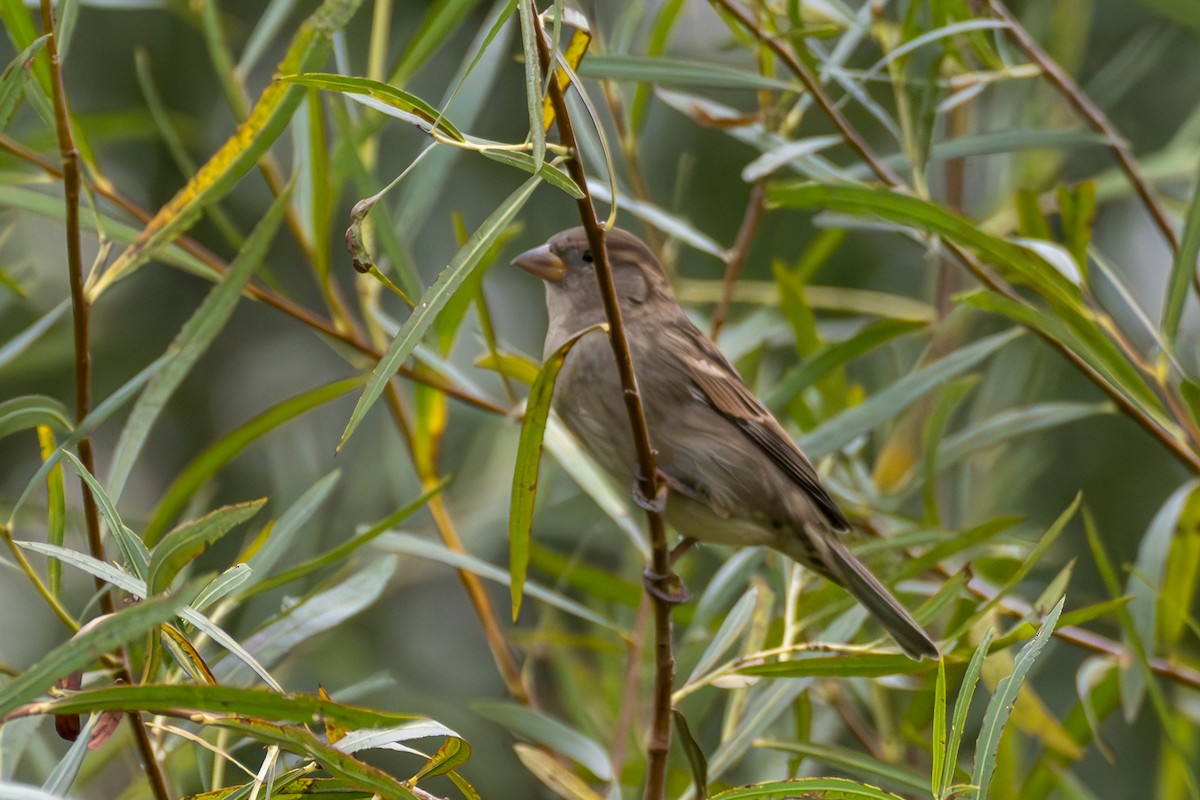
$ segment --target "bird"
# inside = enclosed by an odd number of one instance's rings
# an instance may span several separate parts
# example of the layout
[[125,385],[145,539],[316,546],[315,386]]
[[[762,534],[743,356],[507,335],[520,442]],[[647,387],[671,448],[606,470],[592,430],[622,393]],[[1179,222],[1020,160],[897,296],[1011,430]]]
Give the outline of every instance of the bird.
[[[938,657],[938,647],[909,612],[848,548],[840,536],[852,527],[809,460],[767,408],[755,396],[717,346],[692,323],[676,300],[666,273],[650,248],[632,233],[614,227],[606,233],[606,249],[659,477],[666,488],[664,519],[678,534],[712,544],[771,547],[849,591],[878,621],[910,658]],[[511,263],[544,280],[549,317],[543,356],[548,357],[566,342],[591,327],[568,351],[554,386],[551,406],[567,428],[603,469],[619,481],[634,479],[639,470],[615,359],[605,332],[598,327],[606,318],[585,228],[575,227],[557,233],[544,244],[519,255]]]

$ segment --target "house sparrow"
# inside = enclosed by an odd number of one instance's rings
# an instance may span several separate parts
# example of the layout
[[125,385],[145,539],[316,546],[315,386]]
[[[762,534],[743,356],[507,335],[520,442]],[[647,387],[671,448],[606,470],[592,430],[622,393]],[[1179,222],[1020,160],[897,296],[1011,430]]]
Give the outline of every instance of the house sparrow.
[[[839,534],[851,527],[807,458],[714,345],[684,314],[656,257],[640,239],[615,228],[607,233],[607,250],[659,474],[668,489],[664,518],[677,532],[707,543],[770,546],[845,588],[875,616],[909,657],[937,657],[937,647],[911,615],[847,548]],[[631,481],[639,470],[613,355],[605,334],[600,329],[581,338],[569,352],[558,378],[552,407],[597,462],[618,480]],[[546,244],[519,255],[512,263],[545,280],[549,322],[544,351],[548,356],[576,333],[606,320],[585,231],[578,227],[555,234]]]

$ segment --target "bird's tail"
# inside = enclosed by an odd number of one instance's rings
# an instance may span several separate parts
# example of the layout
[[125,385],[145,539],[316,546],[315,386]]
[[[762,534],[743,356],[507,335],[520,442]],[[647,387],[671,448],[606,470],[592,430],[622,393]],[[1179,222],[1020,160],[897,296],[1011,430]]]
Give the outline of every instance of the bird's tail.
[[936,658],[940,655],[937,646],[910,613],[872,573],[848,549],[834,534],[828,533],[822,537],[822,555],[832,577],[852,594],[882,625],[908,656],[918,660],[927,657]]

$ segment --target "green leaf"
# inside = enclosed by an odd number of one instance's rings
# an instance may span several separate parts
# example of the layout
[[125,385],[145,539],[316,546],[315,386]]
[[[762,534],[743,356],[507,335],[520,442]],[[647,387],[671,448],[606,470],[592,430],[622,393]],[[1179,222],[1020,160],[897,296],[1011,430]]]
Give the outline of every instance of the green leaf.
[[756,664],[752,663],[738,668],[736,673],[776,678],[821,677],[880,677],[905,674],[921,671],[928,666],[899,653],[879,653],[869,652],[838,654],[813,652],[791,654],[787,661],[770,661]]
[[802,447],[811,459],[818,459],[843,447],[859,436],[892,419],[902,410],[935,388],[968,371],[1016,337],[1021,331],[1012,329],[988,337],[961,348],[933,363],[912,372],[874,395],[862,404],[853,407],[824,422],[801,440]]
[[247,239],[225,275],[209,293],[181,329],[167,349],[168,363],[152,377],[136,403],[118,441],[109,474],[108,489],[114,500],[119,500],[130,472],[153,426],[167,402],[230,318],[245,286],[264,261],[268,249],[285,214],[291,189],[281,193]]
[[268,576],[276,563],[296,547],[296,536],[309,523],[337,486],[341,476],[341,469],[335,469],[317,481],[310,487],[281,514],[277,521],[263,529],[249,547],[253,550],[246,564],[253,570],[252,583],[256,584]]
[[581,77],[647,83],[663,86],[686,86],[713,89],[770,90],[797,92],[803,90],[800,85],[746,71],[713,63],[670,58],[637,56],[621,54],[596,53],[584,60],[577,71]]
[[144,580],[148,574],[150,555],[148,550],[140,538],[122,522],[111,498],[99,483],[74,454],[68,451],[63,451],[64,456],[87,485],[127,564],[135,576]]
[[389,83],[405,85],[411,76],[458,30],[464,18],[479,4],[480,0],[439,0],[430,5],[417,31],[407,43],[396,67],[390,77]]
[[144,540],[150,547],[155,545],[173,521],[183,510],[192,496],[218,471],[247,447],[275,428],[309,411],[331,402],[362,384],[364,379],[357,376],[320,386],[288,399],[268,409],[215,442],[194,458],[172,483],[165,492],[143,534]]
[[987,707],[977,742],[972,784],[979,787],[978,800],[986,800],[990,783],[995,770],[1000,741],[1022,684],[1055,628],[1065,602],[1063,596],[1049,614],[1036,635],[1017,655],[1012,673],[1000,681]]
[[843,213],[858,217],[879,219],[941,236],[977,252],[982,259],[1023,280],[1056,305],[1074,308],[1080,305],[1079,290],[1054,267],[1024,248],[984,232],[972,221],[952,213],[933,203],[888,189],[846,184],[824,184],[800,181],[768,184],[767,195],[768,205]]
[[683,713],[677,708],[672,708],[672,714],[676,735],[688,761],[696,796],[703,798],[708,795],[708,776],[707,759],[702,748],[693,735]]
[[513,476],[509,520],[510,572],[513,621],[518,618],[529,561],[532,521],[536,498],[543,442],[556,378],[571,348],[586,335],[602,330],[607,332],[607,325],[594,325],[574,334],[546,359],[532,385],[523,418]]
[[308,694],[292,693],[218,685],[183,684],[157,685],[123,685],[119,684],[76,691],[40,704],[33,711],[40,714],[91,713],[101,711],[135,711],[185,717],[196,711],[227,714],[234,710],[239,715],[265,720],[285,721],[314,725],[330,722],[348,728],[378,728],[395,726],[423,718],[418,715],[393,713],[343,704]]
[[190,590],[185,590],[175,595],[151,598],[101,618],[94,626],[82,631],[67,642],[57,647],[16,678],[0,688],[0,718],[23,703],[27,703],[48,690],[55,681],[77,670],[82,670],[95,662],[99,655],[110,652],[138,638],[174,616],[179,609],[185,605]]
[[485,701],[471,704],[472,710],[515,733],[579,764],[588,770],[600,781],[609,782],[613,777],[612,766],[607,750],[598,743],[578,731],[543,713],[511,703]]
[[3,369],[23,353],[47,331],[65,312],[71,306],[68,299],[61,302],[25,329],[5,343],[0,349],[0,369]]
[[415,95],[391,85],[367,78],[327,73],[283,74],[279,80],[292,84],[339,92],[361,101],[381,112],[411,122],[427,132],[435,131],[458,142],[467,141],[462,133],[434,107]]
[[[476,557],[463,553],[454,552],[441,544],[425,540],[409,533],[386,533],[380,539],[379,548],[383,550],[426,559],[444,564],[453,568],[467,571],[505,586],[511,581],[508,572]],[[536,584],[527,582],[525,589],[525,594],[594,625],[623,634],[623,630],[614,622],[562,595]]]
[[1194,192],[1184,223],[1181,243],[1175,255],[1163,306],[1161,328],[1164,338],[1175,343],[1186,299],[1197,276],[1197,260],[1200,255],[1200,180],[1197,180]]
[[479,149],[481,155],[498,162],[520,169],[525,172],[538,175],[549,184],[563,191],[576,200],[584,197],[584,193],[576,183],[561,169],[547,162],[538,163],[533,157],[523,152],[490,148]]
[[918,794],[924,793],[928,788],[928,781],[915,771],[905,766],[890,764],[846,747],[812,742],[784,742],[767,740],[756,746],[813,758],[828,766],[882,780],[900,790]]
[[939,657],[934,693],[932,752],[931,787],[933,800],[940,800],[945,779],[944,774],[947,761],[947,747],[948,743],[947,726],[947,713],[945,658]]
[[11,117],[21,98],[25,80],[27,65],[32,65],[34,58],[48,40],[50,34],[43,34],[28,44],[7,66],[0,77],[0,130],[6,129]]
[[742,634],[752,617],[758,600],[758,589],[752,585],[724,617],[720,627],[710,640],[708,645],[683,685],[688,685],[701,678],[709,671]]
[[806,797],[840,798],[847,800],[903,800],[901,796],[887,792],[875,787],[842,778],[826,778],[815,777],[767,782],[728,790],[712,796],[709,800],[770,800],[775,797],[784,800]]
[[387,383],[415,348],[438,313],[454,293],[466,280],[495,240],[504,230],[542,181],[536,176],[528,180],[504,201],[472,235],[425,295],[406,321],[373,371],[365,389],[352,413],[338,445],[340,451],[383,391]]
[[[968,714],[981,672],[984,659],[988,655],[993,630],[990,626],[985,629],[983,637],[973,654],[961,680],[945,745],[945,752],[938,784],[939,791],[934,794],[939,800],[945,796],[953,781],[953,777],[957,768],[959,752]],[[934,749],[938,748],[938,742],[934,741]]]
[[[1127,608],[1133,630],[1124,637],[1126,646],[1131,647],[1130,637],[1135,634],[1147,654],[1155,653],[1158,633],[1158,613],[1163,580],[1166,572],[1168,556],[1180,522],[1184,515],[1195,506],[1200,488],[1200,479],[1193,479],[1186,482],[1172,493],[1152,519],[1139,545],[1136,561],[1125,588],[1125,593],[1132,598]],[[1126,721],[1132,724],[1139,712],[1146,690],[1145,673],[1134,664],[1122,668],[1120,679],[1122,704]]]
[[883,319],[869,324],[848,339],[829,345],[783,375],[764,400],[769,408],[778,411],[800,392],[837,368],[859,357],[896,338],[926,328],[923,322],[909,320]]
[[178,573],[207,548],[233,528],[255,515],[267,501],[264,499],[223,507],[195,520],[182,524],[166,534],[152,552],[147,580],[148,590],[154,595],[166,589]]
[[40,425],[47,426],[55,430],[68,432],[73,429],[70,414],[62,403],[53,398],[41,395],[30,395],[0,402],[0,439],[18,431],[33,429]]

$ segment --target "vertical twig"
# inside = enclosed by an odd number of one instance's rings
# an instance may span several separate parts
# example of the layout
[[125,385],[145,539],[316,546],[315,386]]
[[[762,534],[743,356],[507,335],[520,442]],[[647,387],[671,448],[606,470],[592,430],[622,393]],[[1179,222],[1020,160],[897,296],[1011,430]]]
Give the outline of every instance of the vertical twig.
[[735,285],[743,268],[752,240],[765,209],[764,197],[765,193],[765,180],[759,179],[752,187],[734,245],[725,254],[726,271],[723,281],[721,298],[714,312],[711,327],[711,338],[716,339],[725,322],[732,301]]
[[[661,800],[665,797],[667,761],[671,737],[671,698],[674,670],[671,636],[671,601],[664,592],[651,589],[664,586],[671,578],[670,557],[660,507],[666,495],[661,495],[654,455],[607,253],[604,229],[596,215],[564,94],[553,77],[549,82],[549,94],[554,109],[561,142],[571,156],[567,163],[568,172],[584,194],[577,202],[580,218],[587,235],[599,288],[610,330],[609,338],[621,382],[624,400],[639,464],[637,488],[639,502],[647,511],[653,560],[646,576],[654,608],[655,674],[645,800]],[[541,66],[548,75],[554,64],[551,48],[539,23],[534,32]],[[529,0],[536,13],[536,4]]]
[[[83,420],[91,409],[90,305],[84,287],[83,265],[79,213],[81,182],[80,156],[72,133],[65,86],[57,46],[52,0],[40,0],[43,30],[48,35],[45,47],[50,63],[52,83],[51,90],[63,175],[66,239],[70,291],[72,300],[75,378],[75,415],[77,423]],[[171,800],[166,780],[139,712],[129,712],[128,716],[145,769],[146,777],[157,800]],[[81,478],[81,490],[85,516],[89,549],[93,557],[103,561],[105,557],[98,508],[90,490]],[[94,457],[90,437],[83,437],[78,444],[79,459],[89,473],[95,474]],[[105,581],[98,577],[94,580],[100,593],[101,608],[106,613],[113,613],[114,604]],[[127,655],[122,647],[119,654],[119,674],[128,684],[133,682]]]

